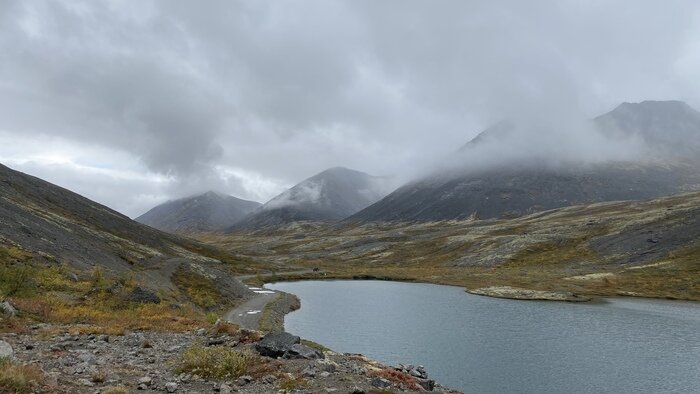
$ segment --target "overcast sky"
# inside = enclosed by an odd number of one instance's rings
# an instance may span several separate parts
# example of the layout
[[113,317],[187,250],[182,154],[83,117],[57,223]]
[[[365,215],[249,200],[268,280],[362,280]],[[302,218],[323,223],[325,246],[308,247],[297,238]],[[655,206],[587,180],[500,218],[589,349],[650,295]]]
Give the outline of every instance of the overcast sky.
[[166,200],[212,189],[263,202],[301,180],[332,166],[344,166],[377,175],[409,174],[440,159],[496,121],[518,114],[534,117],[591,117],[607,111],[624,101],[679,99],[700,108],[700,9],[697,1],[588,0],[584,1],[408,1],[404,0],[302,1],[147,1],[39,1],[0,1],[0,162],[70,189],[133,217]]

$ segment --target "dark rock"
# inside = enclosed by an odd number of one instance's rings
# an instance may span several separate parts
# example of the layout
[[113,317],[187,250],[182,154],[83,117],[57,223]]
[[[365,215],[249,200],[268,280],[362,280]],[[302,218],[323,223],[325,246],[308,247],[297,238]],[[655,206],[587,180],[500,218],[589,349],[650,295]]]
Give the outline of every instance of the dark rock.
[[142,303],[149,303],[160,304],[161,300],[154,292],[144,289],[140,287],[135,287],[130,294],[128,298],[129,302]]
[[301,343],[300,337],[284,332],[274,332],[266,335],[260,342],[255,345],[255,348],[261,355],[275,358],[284,356],[287,351],[291,349],[292,346]]
[[210,338],[207,343],[208,346],[222,345],[223,344],[226,342],[225,339],[221,338]]
[[430,379],[417,379],[418,384],[422,387],[427,391],[433,391],[433,390],[435,386],[435,381]]
[[290,346],[288,350],[284,353],[283,357],[287,359],[322,359],[326,357],[320,352],[314,349],[302,344],[295,344]]
[[391,387],[391,382],[385,379],[377,377],[376,377],[371,380],[370,384],[374,387],[381,389],[383,389]]

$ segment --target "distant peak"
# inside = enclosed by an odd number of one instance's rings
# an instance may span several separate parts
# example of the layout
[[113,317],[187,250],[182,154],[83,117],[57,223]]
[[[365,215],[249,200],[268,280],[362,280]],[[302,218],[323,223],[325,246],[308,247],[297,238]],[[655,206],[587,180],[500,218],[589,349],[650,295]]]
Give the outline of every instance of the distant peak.
[[647,100],[637,103],[624,102],[615,109],[621,109],[625,110],[632,109],[661,110],[682,110],[693,109],[688,104],[683,101],[677,100],[666,100],[662,101],[656,100]]

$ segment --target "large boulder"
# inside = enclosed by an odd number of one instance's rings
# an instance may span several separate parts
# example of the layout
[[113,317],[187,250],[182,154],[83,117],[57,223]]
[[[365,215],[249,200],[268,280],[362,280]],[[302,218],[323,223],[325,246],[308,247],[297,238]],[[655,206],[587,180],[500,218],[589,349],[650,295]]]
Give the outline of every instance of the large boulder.
[[263,356],[271,357],[275,358],[284,356],[286,352],[290,350],[293,346],[301,343],[300,337],[284,332],[272,332],[274,333],[269,333],[259,342],[255,346],[256,350]]
[[144,289],[140,287],[135,287],[130,294],[128,298],[129,301],[137,303],[150,303],[159,304],[161,301],[160,297],[152,291]]
[[12,346],[4,340],[0,340],[0,359],[8,358],[12,358],[14,354],[14,352]]

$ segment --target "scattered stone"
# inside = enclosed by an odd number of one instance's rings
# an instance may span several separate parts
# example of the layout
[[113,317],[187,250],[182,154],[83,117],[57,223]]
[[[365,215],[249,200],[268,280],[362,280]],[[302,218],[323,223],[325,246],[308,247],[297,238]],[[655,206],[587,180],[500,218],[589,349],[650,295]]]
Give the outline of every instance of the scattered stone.
[[200,336],[202,336],[206,335],[207,331],[207,330],[203,328],[199,328],[201,329],[196,330],[196,334]]
[[3,301],[5,302],[0,303],[0,311],[3,315],[10,316],[16,316],[18,312],[16,308],[8,301]]
[[302,344],[295,344],[291,346],[284,352],[283,357],[289,359],[323,359],[325,356],[320,352],[314,349]]
[[208,346],[212,346],[221,345],[225,343],[226,342],[224,338],[210,338],[207,343]]
[[145,304],[147,303],[160,304],[161,300],[156,293],[142,288],[137,286],[132,291],[128,297],[128,301],[137,303],[141,303]]
[[239,386],[244,386],[252,382],[253,380],[254,379],[250,376],[246,375],[239,377],[236,383]]
[[320,373],[320,376],[323,378],[328,378],[331,374],[330,372],[324,371]]
[[365,394],[365,390],[362,390],[364,389],[358,387],[354,387],[351,392],[351,394]]
[[261,355],[274,358],[281,357],[293,346],[301,343],[300,337],[284,332],[273,332],[267,334],[260,342],[255,345],[255,348]]
[[90,387],[94,387],[95,385],[93,382],[87,379],[82,378],[78,380],[79,381],[77,382],[83,386]]
[[0,359],[3,358],[9,358],[13,357],[14,352],[12,346],[4,340],[0,340]]
[[319,368],[323,371],[325,371],[331,373],[335,373],[337,370],[338,365],[332,361],[331,361],[327,359],[320,359],[317,361]]
[[266,375],[261,378],[261,382],[265,384],[272,384],[276,383],[278,379],[276,376],[269,374],[267,375]]
[[232,389],[229,385],[225,383],[221,383],[221,384],[219,387],[219,393],[224,394],[228,394],[232,393]]
[[316,376],[316,372],[313,367],[309,366],[306,367],[306,368],[301,371],[302,376],[312,378]]
[[109,336],[107,335],[102,335],[97,339],[100,341],[105,342],[109,342],[110,340]]
[[152,383],[152,378],[148,376],[144,376],[146,377],[143,377],[138,380],[138,384],[143,384],[147,386],[150,386]]
[[418,383],[427,391],[433,391],[435,387],[435,382],[434,380],[426,379],[417,379]]
[[376,377],[371,380],[370,384],[374,387],[381,389],[383,389],[391,387],[391,382],[385,379],[377,377]]
[[168,393],[172,393],[176,392],[178,388],[178,384],[174,382],[169,382],[165,384],[165,389]]
[[72,273],[68,273],[66,276],[67,279],[73,282],[78,282],[79,279],[77,275],[76,274],[71,272]]

